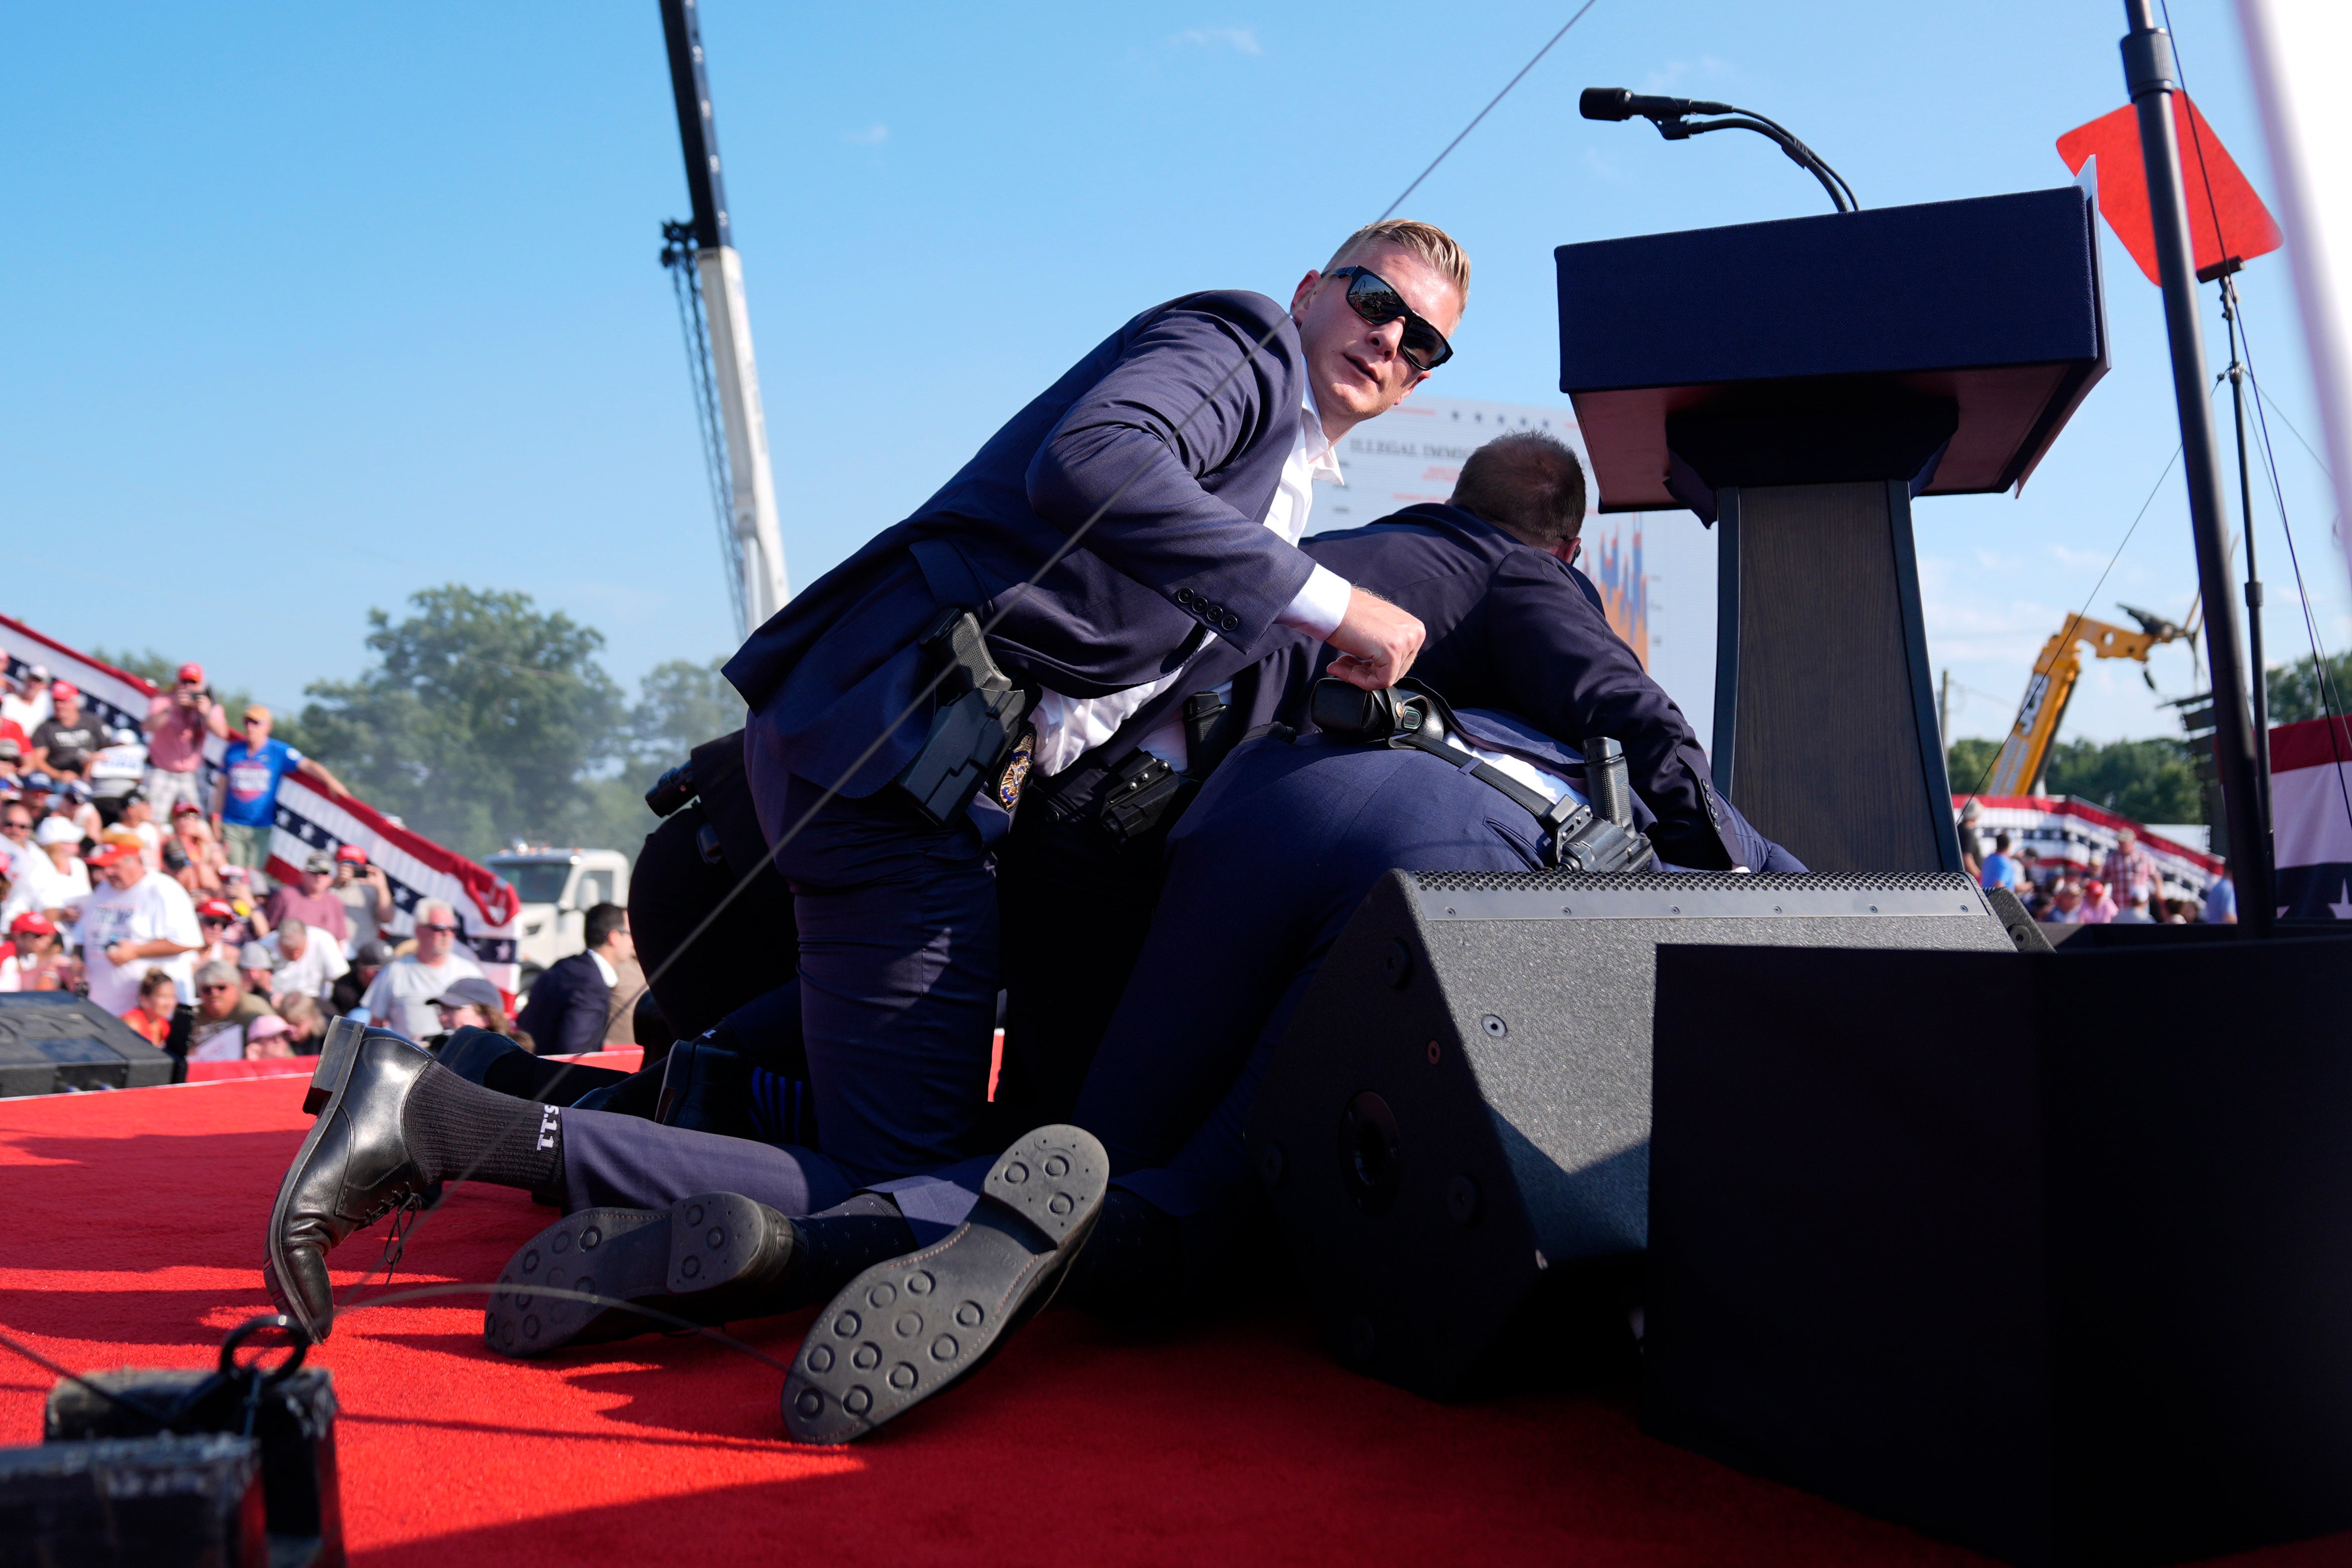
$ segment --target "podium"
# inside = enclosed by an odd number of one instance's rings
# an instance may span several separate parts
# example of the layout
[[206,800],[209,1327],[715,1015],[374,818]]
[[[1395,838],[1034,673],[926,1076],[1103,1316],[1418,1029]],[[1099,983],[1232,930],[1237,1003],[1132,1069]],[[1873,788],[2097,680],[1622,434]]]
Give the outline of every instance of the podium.
[[2093,207],[2085,192],[2068,188],[1563,246],[1558,248],[1562,377],[1587,443],[1601,511],[1687,508],[1719,535],[1718,626],[1713,744],[1715,784],[1759,826],[1820,872],[1958,870],[1960,863],[1924,634],[1910,510],[1915,498],[2020,488],[2109,363]]

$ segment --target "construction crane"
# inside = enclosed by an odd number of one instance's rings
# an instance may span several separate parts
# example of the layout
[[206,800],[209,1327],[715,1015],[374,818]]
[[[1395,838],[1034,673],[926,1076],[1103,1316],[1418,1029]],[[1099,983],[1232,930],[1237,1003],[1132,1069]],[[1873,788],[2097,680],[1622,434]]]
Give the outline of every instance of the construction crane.
[[721,532],[739,636],[757,627],[781,608],[791,594],[780,542],[772,470],[744,296],[741,264],[732,240],[695,0],[659,0],[693,214],[690,223],[666,224],[663,262],[677,279],[714,499],[722,513]]
[[2076,616],[2047,641],[2032,670],[2017,720],[1989,774],[1985,793],[1997,796],[2032,793],[2042,776],[2052,746],[2083,667],[2078,649],[2086,645],[2097,658],[2130,658],[2147,665],[2151,648],[2192,635],[2168,620],[2126,605],[2117,605],[2140,624],[2137,631]]

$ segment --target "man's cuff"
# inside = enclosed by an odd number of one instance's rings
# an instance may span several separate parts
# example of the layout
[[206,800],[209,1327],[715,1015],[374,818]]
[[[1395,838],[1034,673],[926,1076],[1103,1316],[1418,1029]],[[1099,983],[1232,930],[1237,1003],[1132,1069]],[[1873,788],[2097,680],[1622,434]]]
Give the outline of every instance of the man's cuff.
[[1328,640],[1344,619],[1353,589],[1348,581],[1318,563],[1303,587],[1276,619],[1278,623]]

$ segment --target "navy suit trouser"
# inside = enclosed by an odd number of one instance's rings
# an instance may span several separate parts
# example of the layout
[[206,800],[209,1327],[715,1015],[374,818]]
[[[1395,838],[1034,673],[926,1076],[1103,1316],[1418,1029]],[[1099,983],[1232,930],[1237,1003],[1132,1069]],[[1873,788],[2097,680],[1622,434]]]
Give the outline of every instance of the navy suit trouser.
[[794,896],[803,1039],[817,1121],[826,1157],[864,1184],[935,1168],[967,1156],[987,1098],[1000,966],[1000,926],[992,868],[978,830],[967,820],[935,827],[905,804],[884,796],[819,803],[823,792],[795,776],[785,792],[776,863]]

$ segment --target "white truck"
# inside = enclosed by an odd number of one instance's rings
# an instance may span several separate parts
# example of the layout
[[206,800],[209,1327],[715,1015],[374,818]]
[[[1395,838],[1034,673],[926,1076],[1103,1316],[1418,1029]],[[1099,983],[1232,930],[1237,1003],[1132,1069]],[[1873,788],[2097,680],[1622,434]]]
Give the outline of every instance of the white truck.
[[630,870],[627,858],[616,850],[517,845],[511,850],[487,858],[486,866],[515,888],[520,906],[517,918],[517,959],[520,968],[520,990],[527,991],[539,974],[559,959],[584,951],[584,916],[593,906],[604,902],[627,904]]

